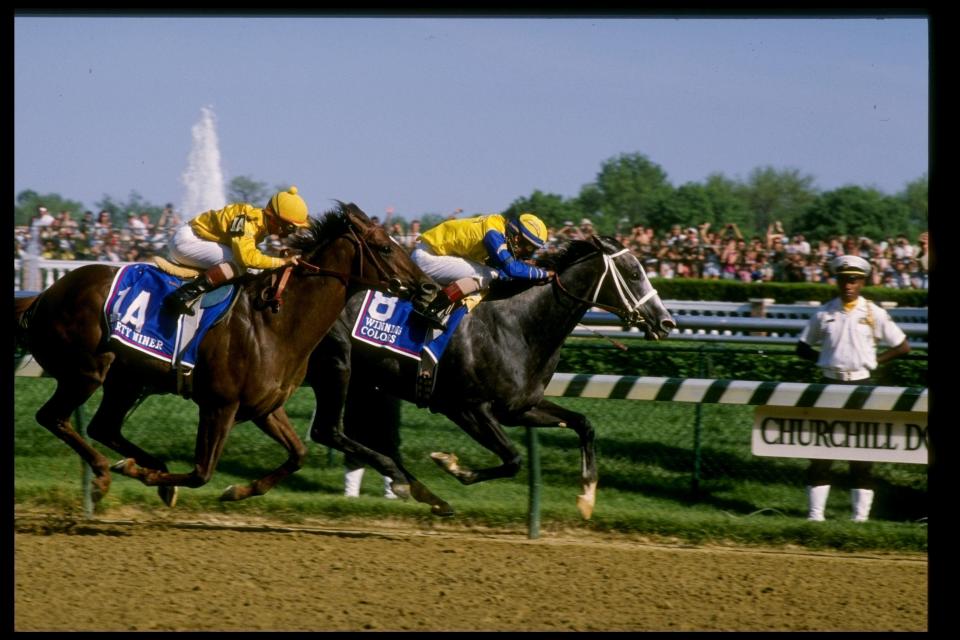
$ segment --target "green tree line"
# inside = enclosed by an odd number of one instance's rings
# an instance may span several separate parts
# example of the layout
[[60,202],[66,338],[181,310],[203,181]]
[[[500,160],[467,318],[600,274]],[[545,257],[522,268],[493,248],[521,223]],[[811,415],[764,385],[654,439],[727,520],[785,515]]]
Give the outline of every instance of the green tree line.
[[[660,234],[676,223],[687,228],[709,222],[714,230],[734,222],[746,236],[765,236],[769,224],[780,221],[789,234],[801,233],[817,240],[845,234],[879,238],[903,233],[913,241],[928,225],[928,178],[926,174],[907,184],[899,194],[885,194],[874,188],[850,185],[829,191],[818,191],[814,178],[795,169],[778,169],[768,166],[754,169],[745,180],[735,180],[716,172],[700,183],[690,182],[677,186],[671,184],[664,169],[641,153],[617,155],[603,162],[594,180],[582,186],[578,195],[568,198],[536,189],[529,195],[516,198],[505,212],[534,211],[551,226],[560,228],[564,222],[589,218],[601,234],[626,233],[635,225],[651,226]],[[57,194],[42,194],[27,189],[16,195],[14,215],[16,225],[28,224],[40,205],[46,206],[52,214],[68,208],[76,217],[84,211],[83,204]],[[128,211],[147,212],[155,221],[163,206],[148,202],[133,190],[125,200],[106,195],[94,204],[96,212],[107,209],[116,221]],[[263,204],[273,189],[249,176],[237,176],[228,183],[228,200]],[[419,216],[425,229],[443,220],[446,216],[426,211]],[[196,212],[181,212],[188,216]]]
[[726,223],[735,223],[745,235],[765,237],[769,224],[780,221],[787,232],[825,240],[831,236],[848,234],[878,238],[904,233],[913,241],[928,225],[928,179],[925,175],[907,184],[901,193],[887,195],[871,187],[847,186],[821,193],[815,186],[813,177],[794,169],[757,168],[743,181],[733,180],[719,173],[712,174],[702,183],[691,182],[675,187],[668,181],[666,172],[644,154],[621,154],[604,162],[594,181],[583,186],[577,196],[569,198],[536,190],[530,195],[518,198],[510,204],[508,212],[534,211],[553,227],[561,227],[566,220],[578,223],[581,218],[589,218],[600,234],[626,233],[635,225],[651,226],[660,234],[676,223],[684,227],[695,227],[706,222],[719,231]]

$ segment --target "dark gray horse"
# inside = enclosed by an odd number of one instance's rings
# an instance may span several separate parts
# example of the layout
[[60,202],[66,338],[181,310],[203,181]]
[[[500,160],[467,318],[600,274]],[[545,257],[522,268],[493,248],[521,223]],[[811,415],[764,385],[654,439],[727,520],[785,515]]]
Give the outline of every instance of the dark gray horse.
[[[628,324],[639,327],[650,341],[664,338],[677,326],[657,295],[638,260],[612,237],[569,242],[541,262],[558,274],[550,283],[538,285],[503,283],[461,321],[439,363],[435,388],[428,404],[431,411],[446,415],[479,443],[499,456],[502,465],[473,471],[461,465],[454,453],[432,453],[433,460],[464,484],[516,475],[521,466],[521,457],[501,426],[569,427],[578,434],[581,448],[583,494],[576,501],[584,519],[592,516],[597,480],[593,427],[586,417],[544,399],[544,390],[556,368],[563,343],[591,306],[614,312]],[[311,356],[307,378],[315,393],[317,406],[310,433],[311,439],[366,461],[379,472],[394,479],[393,492],[429,504],[434,514],[451,515],[453,510],[402,467],[398,452],[378,452],[344,436],[340,419],[349,385],[373,385],[389,394],[413,402],[416,397],[417,362],[384,349],[351,341],[350,333],[362,302],[362,294],[350,299],[333,328]]]

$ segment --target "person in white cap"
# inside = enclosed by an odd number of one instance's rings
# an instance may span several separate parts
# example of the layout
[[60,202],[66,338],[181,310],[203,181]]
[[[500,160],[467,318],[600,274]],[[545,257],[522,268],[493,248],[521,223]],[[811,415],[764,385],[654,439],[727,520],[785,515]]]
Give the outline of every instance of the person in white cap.
[[[796,353],[801,358],[816,362],[828,384],[871,384],[871,375],[878,365],[908,353],[910,348],[904,332],[893,322],[886,310],[861,296],[860,292],[871,269],[869,262],[859,256],[841,255],[829,264],[836,278],[839,296],[826,303],[811,319],[799,336]],[[822,522],[831,484],[830,473],[833,459],[810,460],[805,477],[809,505],[808,520]],[[874,495],[875,484],[872,477],[872,461],[850,461],[852,520],[861,523],[868,519]],[[877,342],[889,347],[878,355]],[[820,351],[814,350],[813,345],[820,345]]]

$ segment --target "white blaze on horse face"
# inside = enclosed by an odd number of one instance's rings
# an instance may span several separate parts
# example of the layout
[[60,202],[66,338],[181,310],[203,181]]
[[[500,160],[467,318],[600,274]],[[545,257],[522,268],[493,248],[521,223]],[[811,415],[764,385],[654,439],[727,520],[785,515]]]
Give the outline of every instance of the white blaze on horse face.
[[397,302],[397,298],[385,295],[379,291],[375,291],[368,310],[369,315],[373,318],[380,321],[388,321],[393,315],[395,306]]
[[120,321],[121,324],[127,324],[132,322],[136,331],[141,332],[145,323],[146,317],[146,313],[150,300],[150,295],[148,291],[143,291],[133,300]]

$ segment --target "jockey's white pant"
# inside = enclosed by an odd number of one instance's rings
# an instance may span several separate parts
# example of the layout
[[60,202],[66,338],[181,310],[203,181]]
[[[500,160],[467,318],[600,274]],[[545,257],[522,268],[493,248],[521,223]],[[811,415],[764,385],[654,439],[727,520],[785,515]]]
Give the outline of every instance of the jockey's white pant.
[[489,287],[491,281],[498,278],[499,274],[497,270],[477,262],[456,256],[446,256],[436,255],[425,243],[417,243],[411,254],[412,260],[429,276],[442,286],[463,278],[474,278],[479,283],[481,290]]
[[187,266],[205,269],[224,262],[233,262],[233,254],[231,248],[214,241],[209,241],[197,237],[189,223],[184,223],[176,230],[169,243],[168,247],[170,256],[177,262]]

